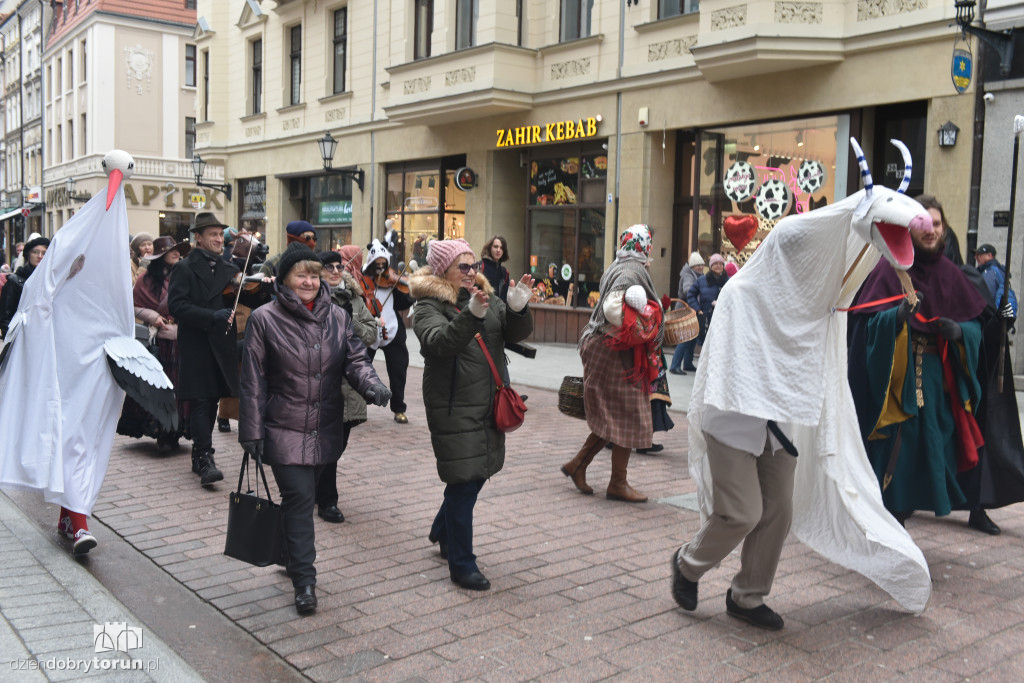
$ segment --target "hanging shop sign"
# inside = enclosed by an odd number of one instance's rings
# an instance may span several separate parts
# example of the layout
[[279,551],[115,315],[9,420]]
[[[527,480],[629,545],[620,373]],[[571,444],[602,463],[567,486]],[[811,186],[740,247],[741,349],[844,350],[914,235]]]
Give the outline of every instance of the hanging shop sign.
[[597,124],[604,120],[601,115],[584,119],[559,121],[540,125],[523,126],[514,128],[497,129],[497,148],[516,147],[590,138],[597,136]]
[[465,191],[475,188],[477,183],[477,175],[471,168],[465,167],[460,167],[455,173],[455,183],[458,189]]
[[206,197],[205,193],[201,192],[192,192],[189,198],[192,208],[195,209],[200,210],[204,208],[206,204]]
[[972,79],[973,63],[973,58],[970,48],[970,44],[962,35],[955,41],[952,55],[951,70],[951,75],[954,86],[958,94],[962,94],[969,88]]
[[318,224],[350,224],[352,220],[352,202],[349,200],[324,202],[319,203],[318,220]]

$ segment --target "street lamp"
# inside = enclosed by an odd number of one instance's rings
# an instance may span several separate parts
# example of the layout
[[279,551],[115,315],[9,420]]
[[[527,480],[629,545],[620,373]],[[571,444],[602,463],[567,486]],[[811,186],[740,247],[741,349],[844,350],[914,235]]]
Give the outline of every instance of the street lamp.
[[975,0],[958,0],[954,3],[956,11],[956,22],[963,33],[970,33],[977,36],[981,40],[991,46],[998,54],[1000,58],[1000,72],[1003,77],[1009,75],[1014,53],[1014,29],[1008,29],[998,32],[971,25],[975,15]]
[[80,195],[75,193],[75,181],[73,177],[69,176],[66,179],[65,183],[68,199],[72,201],[81,202],[85,202],[92,198],[87,194]]
[[196,186],[209,188],[219,190],[224,193],[230,202],[232,198],[232,186],[229,184],[224,184],[206,183],[202,182],[202,177],[207,163],[196,153],[191,162],[194,172]]
[[364,179],[364,171],[358,168],[352,169],[336,169],[332,167],[333,159],[337,146],[337,142],[327,130],[323,138],[317,140],[317,144],[323,161],[323,169],[326,173],[340,175],[350,178],[357,186],[362,194],[363,191]]

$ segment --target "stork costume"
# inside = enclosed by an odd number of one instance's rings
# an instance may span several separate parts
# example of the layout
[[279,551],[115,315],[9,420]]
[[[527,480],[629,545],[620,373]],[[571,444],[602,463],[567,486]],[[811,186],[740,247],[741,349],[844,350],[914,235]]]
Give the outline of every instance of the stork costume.
[[21,301],[4,344],[0,377],[0,483],[43,491],[45,501],[62,505],[60,531],[74,537],[74,553],[81,554],[97,545],[84,522],[94,505],[103,482],[125,391],[169,426],[177,422],[171,386],[158,361],[135,340],[130,265],[126,255],[129,233],[122,178],[130,177],[135,164],[129,154],[116,149],[106,155],[102,163],[109,177],[108,188],[91,199],[57,233],[33,277],[27,280]]
[[[860,148],[851,140],[861,162],[866,189],[828,207],[781,220],[738,274],[722,290],[700,360],[688,412],[690,472],[696,482],[702,518],[702,529],[673,558],[673,596],[685,610],[697,608],[697,581],[742,542],[741,567],[727,596],[727,613],[768,629],[782,628],[783,620],[762,602],[770,590],[791,518],[797,538],[829,559],[866,575],[912,612],[923,612],[930,594],[930,577],[924,556],[906,532],[883,507],[878,485],[866,456],[846,373],[846,314],[835,309],[847,306],[881,254],[895,268],[904,270],[914,263],[910,229],[931,230],[930,216],[917,201],[883,187],[873,187]],[[909,183],[910,155],[903,147],[906,164],[905,185]]]

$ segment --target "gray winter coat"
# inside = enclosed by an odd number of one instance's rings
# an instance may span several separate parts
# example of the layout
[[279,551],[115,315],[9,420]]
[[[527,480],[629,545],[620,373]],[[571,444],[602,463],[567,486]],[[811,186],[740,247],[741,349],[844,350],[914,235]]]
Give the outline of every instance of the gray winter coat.
[[[350,313],[353,330],[358,338],[368,347],[377,340],[379,328],[366,306],[362,293],[362,288],[348,272],[343,272],[343,284],[331,292],[332,302]],[[365,400],[347,381],[342,383],[342,391],[344,398],[345,422],[352,426],[360,424],[367,420],[367,405]]]
[[468,311],[469,292],[434,274],[428,265],[414,273],[410,279],[410,294],[416,301],[413,324],[424,360],[422,388],[424,406],[440,479],[446,483],[461,483],[488,478],[502,469],[505,451],[505,435],[495,427],[493,412],[496,385],[487,361],[474,335],[480,332],[500,375],[504,366],[504,343],[524,340],[534,328],[529,306],[515,314],[496,295],[485,277],[477,273],[476,286],[489,295],[489,307],[483,320],[478,319]]
[[311,311],[304,306],[292,290],[278,283],[276,300],[254,311],[247,323],[242,368],[238,438],[240,442],[264,439],[264,459],[268,464],[316,466],[336,461],[344,449],[344,402],[341,386],[347,379],[364,398],[369,387],[380,382],[370,362],[365,345],[354,333],[348,313],[331,302],[328,285],[323,280]]

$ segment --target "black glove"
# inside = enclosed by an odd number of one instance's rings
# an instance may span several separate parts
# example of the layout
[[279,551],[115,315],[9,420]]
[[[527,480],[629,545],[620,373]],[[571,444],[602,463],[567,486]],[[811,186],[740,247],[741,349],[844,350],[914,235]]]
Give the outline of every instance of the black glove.
[[913,314],[917,313],[920,309],[921,302],[923,298],[923,294],[917,293],[918,299],[917,303],[913,306],[910,305],[909,299],[905,298],[901,301],[900,305],[897,310],[897,322],[901,325],[905,324]]
[[1016,318],[1016,316],[1013,311],[1013,305],[1008,301],[1006,305],[999,311],[1000,316],[1007,319],[1012,320]]
[[264,452],[264,439],[257,439],[250,441],[241,441],[240,443],[244,450],[257,458],[262,459]]
[[369,402],[382,407],[387,405],[392,395],[391,391],[382,383],[372,384],[367,390],[365,398]]
[[962,328],[959,324],[948,318],[940,317],[936,323],[939,334],[949,341],[954,342],[959,341],[963,336]]
[[232,311],[230,308],[223,308],[214,312],[215,327],[219,327],[220,329],[227,330],[230,324],[229,321]]

